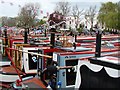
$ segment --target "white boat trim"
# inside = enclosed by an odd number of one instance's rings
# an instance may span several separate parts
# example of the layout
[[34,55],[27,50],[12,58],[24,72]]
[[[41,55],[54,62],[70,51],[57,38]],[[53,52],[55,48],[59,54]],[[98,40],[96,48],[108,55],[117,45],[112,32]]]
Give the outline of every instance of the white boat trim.
[[11,62],[9,61],[0,61],[0,67],[5,66],[11,65]]
[[[28,73],[26,74],[31,73],[37,73],[37,69],[30,70],[29,67],[29,66],[28,53],[24,53],[23,56],[23,62],[25,73]],[[38,48],[33,48],[35,47],[29,48],[25,47],[27,48],[23,48],[23,52],[24,51],[28,52],[28,50],[38,50]]]
[[120,76],[118,73],[120,72],[120,70],[115,69],[108,67],[103,66],[90,63],[89,61],[84,61],[86,60],[83,61],[79,60],[78,64],[77,73],[76,77],[75,88],[79,88],[81,84],[81,78],[80,67],[83,65],[87,66],[88,68],[94,72],[99,72],[103,67],[107,73],[110,77],[117,78],[119,78]]
[[15,82],[18,78],[19,80],[19,76],[17,75],[10,75],[0,74],[0,82]]

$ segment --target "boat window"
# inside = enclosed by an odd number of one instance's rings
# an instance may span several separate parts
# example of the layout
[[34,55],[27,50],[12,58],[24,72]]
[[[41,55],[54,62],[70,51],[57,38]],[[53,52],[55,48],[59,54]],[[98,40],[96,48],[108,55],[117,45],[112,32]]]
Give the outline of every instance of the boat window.
[[[66,69],[66,86],[73,85],[75,85],[76,75],[76,71],[75,71],[72,69]],[[73,66],[78,65],[78,59],[69,59],[71,60],[66,60],[65,62],[66,66]]]
[[[39,59],[39,68],[43,69],[42,68],[42,58],[41,57],[37,57],[37,55],[34,55],[28,54],[28,58],[29,62],[28,60],[29,66],[29,70],[32,70],[37,69],[37,62]],[[28,52],[38,53],[38,52],[38,50],[28,50]],[[39,52],[40,53],[42,53],[42,51]]]

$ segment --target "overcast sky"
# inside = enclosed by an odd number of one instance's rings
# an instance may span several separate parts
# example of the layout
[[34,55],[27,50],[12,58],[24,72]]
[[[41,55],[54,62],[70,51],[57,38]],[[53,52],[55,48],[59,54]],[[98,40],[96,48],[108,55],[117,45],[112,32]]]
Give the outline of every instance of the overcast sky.
[[[34,2],[32,3],[36,3],[36,2],[40,4],[41,11],[42,9],[43,11],[43,15],[41,16],[46,15],[47,12],[51,13],[53,12],[55,7],[55,3],[61,1],[66,1],[71,2],[71,6],[72,5],[76,4],[79,5],[80,9],[86,9],[90,7],[88,6],[94,6],[96,5],[99,10],[101,3],[107,2],[109,1],[113,2],[117,2],[120,1],[120,0],[0,0],[0,17],[3,16],[13,17],[17,16],[18,13],[20,9],[19,5],[23,6],[27,3]],[[13,5],[10,5],[10,3],[13,3]]]

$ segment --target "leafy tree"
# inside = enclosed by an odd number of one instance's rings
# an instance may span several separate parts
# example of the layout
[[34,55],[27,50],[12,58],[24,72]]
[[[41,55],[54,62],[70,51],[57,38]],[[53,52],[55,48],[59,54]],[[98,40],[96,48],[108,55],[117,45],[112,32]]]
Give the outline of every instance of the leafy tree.
[[8,18],[7,22],[7,26],[12,27],[12,26],[16,26],[16,18]]
[[1,17],[1,25],[3,26],[7,26],[7,17]]
[[109,16],[108,14],[106,18],[105,16],[105,20],[104,18],[106,25],[106,27],[112,28],[116,29],[114,28],[117,28],[118,24],[118,14],[113,12],[109,12]]
[[47,22],[41,19],[39,22],[38,21],[36,25],[42,25],[46,23]]
[[119,10],[118,9],[118,4],[116,3],[108,2],[106,3],[102,3],[101,7],[99,11],[98,20],[100,24],[101,22],[102,28],[103,26],[107,28],[118,29],[118,25],[119,27],[118,22],[119,22],[118,17],[119,17],[118,14]]
[[120,31],[120,0],[117,5],[118,5],[118,28]]
[[1,26],[10,26],[8,27],[16,26],[16,18],[6,17],[1,17]]

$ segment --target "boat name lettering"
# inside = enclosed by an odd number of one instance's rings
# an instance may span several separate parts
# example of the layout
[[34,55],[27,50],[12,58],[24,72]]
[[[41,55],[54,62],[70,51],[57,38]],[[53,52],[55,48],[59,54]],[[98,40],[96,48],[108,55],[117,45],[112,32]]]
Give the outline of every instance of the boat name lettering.
[[76,56],[65,56],[65,58],[76,58]]

